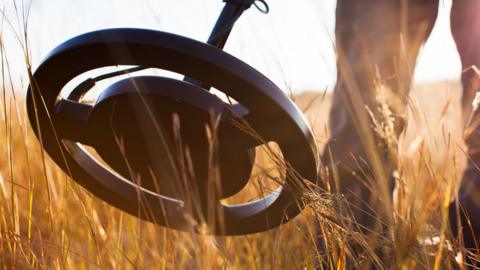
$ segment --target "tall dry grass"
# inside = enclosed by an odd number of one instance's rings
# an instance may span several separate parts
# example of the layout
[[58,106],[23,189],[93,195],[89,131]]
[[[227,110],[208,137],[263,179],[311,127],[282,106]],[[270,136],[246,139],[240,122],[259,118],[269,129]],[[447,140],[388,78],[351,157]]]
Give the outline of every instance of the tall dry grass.
[[[24,100],[17,94],[24,91],[11,84],[7,55],[2,45],[2,80],[0,140],[0,192],[0,265],[5,269],[197,269],[312,269],[316,266],[341,270],[354,260],[378,269],[446,269],[460,267],[456,261],[461,246],[451,239],[448,229],[446,207],[455,194],[456,186],[465,162],[463,147],[463,128],[459,104],[459,85],[455,83],[441,83],[418,87],[413,91],[408,104],[408,126],[400,138],[391,138],[399,168],[394,204],[390,209],[393,220],[389,221],[391,237],[379,237],[373,242],[359,231],[348,215],[340,215],[337,210],[340,205],[348,204],[341,194],[330,194],[321,188],[305,191],[304,199],[308,206],[299,217],[283,226],[264,233],[233,237],[221,237],[180,232],[156,226],[123,213],[100,201],[81,188],[50,160],[31,131],[24,109]],[[311,125],[320,150],[328,138],[327,120],[331,97],[327,94],[305,93],[294,98],[299,107],[304,111]],[[256,183],[269,180],[262,172],[277,164],[266,154],[260,154],[254,175]],[[320,232],[327,247],[327,254],[320,254],[317,246]],[[252,198],[257,189],[252,185],[243,191],[242,198]],[[380,134],[390,123],[377,121],[375,130]],[[383,257],[378,257],[372,246],[385,247]],[[24,45],[26,68],[30,68],[28,46]],[[359,245],[364,249],[360,254],[351,247]],[[26,35],[17,37],[24,44],[28,44]]]
[[[365,267],[392,269],[455,269],[462,266],[457,262],[461,260],[461,245],[451,238],[447,222],[447,209],[449,202],[454,200],[459,181],[466,161],[465,146],[463,142],[464,124],[460,104],[461,86],[459,82],[441,82],[414,86],[408,100],[406,126],[405,130],[399,138],[391,138],[394,143],[395,155],[398,165],[396,186],[394,196],[393,222],[389,224],[391,237],[380,237],[375,239],[374,243],[368,241],[373,235],[361,235],[353,225],[341,236],[345,239],[331,245],[338,245],[340,252],[344,248],[345,260],[363,260]],[[296,99],[298,105],[305,110],[320,147],[327,141],[329,135],[327,125],[330,96],[311,92],[303,94]],[[363,255],[370,258],[359,258],[354,254],[349,254],[349,248],[359,243],[367,252]],[[374,254],[368,252],[368,246],[374,247],[379,245],[385,247],[386,256],[379,258]],[[388,123],[379,123],[374,121],[373,129],[384,130]],[[352,217],[343,217],[344,220],[336,220],[341,224]],[[332,265],[338,267],[338,261]],[[341,252],[336,256],[344,256]],[[331,242],[336,239],[328,238]]]
[[[0,246],[1,264],[3,268],[47,268],[76,269],[105,268],[109,269],[142,268],[187,269],[297,269],[313,267],[318,260],[326,260],[324,256],[318,257],[316,245],[316,219],[330,227],[328,240],[332,246],[329,267],[341,267],[350,255],[347,248],[351,243],[362,239],[354,229],[342,231],[343,217],[335,216],[335,208],[331,205],[324,205],[323,192],[304,194],[310,206],[299,217],[278,229],[253,235],[234,237],[218,237],[180,232],[156,226],[125,214],[94,198],[71,180],[44,154],[29,127],[23,108],[23,101],[6,92],[1,103],[3,124],[0,129],[0,138],[5,141],[0,146],[0,172],[1,242]],[[396,222],[393,229],[398,233],[394,243],[383,243],[393,246],[394,252],[402,254],[394,265],[404,269],[433,269],[439,257],[439,269],[454,267],[455,244],[449,240],[446,226],[444,203],[454,192],[444,192],[454,186],[461,173],[464,156],[459,148],[462,140],[458,130],[459,116],[458,85],[446,83],[423,87],[414,92],[410,108],[410,123],[400,145],[399,157],[401,168],[401,191],[397,192]],[[326,122],[330,96],[317,94],[305,94],[296,98],[299,106],[304,109],[316,135],[319,146],[327,140],[328,132]],[[374,264],[387,268],[393,267],[372,258]],[[245,197],[254,196],[253,188],[244,192]],[[267,157],[258,166],[269,166]],[[431,104],[421,106],[422,100]],[[343,246],[344,250],[335,248]]]

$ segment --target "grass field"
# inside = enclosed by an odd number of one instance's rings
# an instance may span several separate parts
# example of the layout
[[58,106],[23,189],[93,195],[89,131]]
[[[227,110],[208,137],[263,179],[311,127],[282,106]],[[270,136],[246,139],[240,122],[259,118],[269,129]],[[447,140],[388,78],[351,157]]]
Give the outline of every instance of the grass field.
[[[340,269],[349,255],[347,238],[342,237],[342,232],[335,233],[335,224],[334,209],[329,209],[322,200],[312,200],[310,205],[300,216],[280,228],[253,235],[233,237],[218,237],[180,232],[152,225],[125,214],[96,199],[70,179],[42,152],[25,116],[23,100],[5,87],[1,101],[0,153],[0,264],[3,269],[27,269],[31,268],[50,269],[291,269],[312,268],[316,261],[326,259],[317,257],[315,219],[329,223],[333,229],[328,239],[339,249],[332,251],[330,265]],[[449,196],[446,190],[456,184],[465,162],[465,155],[462,151],[462,124],[459,106],[459,85],[453,81],[419,86],[414,89],[410,98],[408,127],[399,142],[399,158],[402,187],[397,193],[396,221],[394,227],[395,235],[390,256],[395,258],[395,265],[388,265],[387,261],[380,262],[377,267],[408,269],[443,269],[452,268],[455,244],[449,241],[448,232],[445,228],[444,202]],[[327,121],[330,104],[330,94],[306,92],[295,97],[295,101],[306,114],[315,134],[318,147],[322,147],[328,137]],[[248,189],[243,196],[250,196]]]
[[[24,95],[28,82],[12,87],[7,58],[0,36],[1,67],[0,105],[0,266],[4,269],[263,269],[314,269],[315,265],[321,265],[325,269],[344,269],[348,263],[357,262],[372,269],[459,269],[464,252],[459,243],[451,238],[447,222],[447,205],[454,199],[467,157],[463,140],[464,120],[460,107],[460,84],[456,82],[439,82],[415,86],[408,100],[406,128],[399,138],[391,138],[391,146],[398,168],[398,179],[392,207],[386,203],[379,207],[392,214],[392,219],[388,221],[389,235],[365,234],[358,230],[349,215],[339,214],[338,206],[346,202],[341,195],[329,193],[323,186],[305,192],[303,198],[307,206],[300,216],[280,227],[263,233],[244,236],[222,237],[182,232],[153,225],[121,212],[96,198],[73,181],[46,155],[32,131],[26,115]],[[313,130],[318,148],[322,149],[329,137],[328,118],[332,98],[330,93],[304,92],[291,98],[305,114]],[[271,188],[272,169],[281,175],[285,169],[277,167],[278,163],[259,148],[252,182],[233,199],[243,201],[259,196],[256,184],[265,184]],[[320,254],[317,245],[319,232],[316,225],[322,229],[323,242],[329,247]],[[20,43],[27,44],[27,32],[18,30]],[[24,46],[25,58],[29,61],[29,48]],[[382,258],[374,252],[382,248]],[[19,29],[27,29],[24,17],[25,26],[19,23]],[[268,175],[263,174],[268,167]]]

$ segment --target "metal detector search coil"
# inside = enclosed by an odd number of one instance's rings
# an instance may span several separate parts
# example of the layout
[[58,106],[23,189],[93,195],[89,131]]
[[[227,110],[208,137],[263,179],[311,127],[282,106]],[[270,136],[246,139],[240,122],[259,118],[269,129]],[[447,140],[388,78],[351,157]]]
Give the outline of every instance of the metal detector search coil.
[[[37,137],[51,158],[78,183],[99,198],[128,213],[163,226],[181,230],[195,230],[198,224],[208,224],[208,233],[223,235],[236,235],[260,232],[279,226],[296,216],[303,208],[299,192],[308,181],[316,182],[317,176],[317,152],[312,133],[301,112],[279,88],[261,73],[240,60],[222,50],[235,21],[254,1],[241,1],[244,5],[228,0],[207,44],[165,32],[140,29],[108,29],[84,34],[67,41],[54,49],[33,74],[26,101],[29,120]],[[248,182],[252,169],[252,161],[255,157],[255,147],[266,142],[277,142],[288,167],[284,186],[259,200],[237,205],[225,205],[220,200],[238,193]],[[65,86],[79,75],[95,69],[113,66],[134,66],[128,69],[106,74],[84,81],[64,97],[59,94]],[[117,81],[104,89],[93,104],[83,102],[82,98],[100,80],[129,73],[129,78]],[[211,192],[209,153],[213,148],[218,154],[220,187]],[[134,75],[139,71],[151,68],[171,71],[185,76],[184,81],[153,75]],[[213,86],[238,102],[233,105],[220,99],[208,90]],[[178,172],[194,171],[194,179],[188,180]],[[178,158],[186,152],[178,150],[178,144],[188,148],[188,157]],[[216,144],[212,147],[212,135],[207,126],[216,131]],[[95,149],[97,156],[86,150],[85,145]],[[239,123],[249,127],[255,136],[243,129]],[[177,160],[190,160],[190,168],[182,163]],[[212,208],[213,222],[207,219]],[[190,195],[198,200],[193,203],[189,202]]]

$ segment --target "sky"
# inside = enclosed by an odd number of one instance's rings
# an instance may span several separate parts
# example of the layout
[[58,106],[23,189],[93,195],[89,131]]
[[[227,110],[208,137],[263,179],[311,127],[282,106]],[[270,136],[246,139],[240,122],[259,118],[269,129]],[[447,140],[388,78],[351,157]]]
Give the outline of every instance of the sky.
[[[25,65],[19,44],[12,33],[12,29],[19,31],[18,21],[14,7],[13,2],[17,3],[18,8],[30,5],[27,33],[31,50],[32,62],[34,69],[47,54],[59,44],[77,35],[87,32],[106,28],[125,27],[147,28],[170,32],[205,41],[223,5],[222,0],[38,0],[0,0],[0,8],[3,7],[5,17],[11,25],[4,22],[2,31],[6,46],[5,51],[16,81],[24,74]],[[236,24],[225,50],[253,66],[275,82],[282,90],[298,92],[306,90],[322,91],[332,88],[336,79],[334,45],[335,0],[267,0],[272,11],[266,15],[251,7]],[[461,67],[449,29],[448,13],[452,0],[444,0],[440,8],[440,14],[431,37],[421,52],[415,74],[415,81],[420,83],[432,81],[458,79]]]

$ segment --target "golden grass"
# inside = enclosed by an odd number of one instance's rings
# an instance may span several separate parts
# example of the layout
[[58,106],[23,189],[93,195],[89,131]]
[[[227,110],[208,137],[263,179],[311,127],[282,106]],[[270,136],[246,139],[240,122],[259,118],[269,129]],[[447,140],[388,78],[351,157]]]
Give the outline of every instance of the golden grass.
[[[253,235],[233,237],[218,237],[180,232],[156,226],[125,214],[94,198],[71,180],[46,156],[44,165],[40,145],[32,134],[23,110],[23,101],[14,99],[12,95],[6,94],[2,107],[2,124],[0,128],[0,200],[0,262],[3,268],[110,269],[146,268],[165,269],[293,269],[311,268],[317,258],[315,218],[335,224],[334,210],[318,203],[316,196],[322,197],[321,193],[311,194],[311,206],[294,220],[278,229]],[[460,149],[461,137],[458,85],[451,82],[419,87],[412,94],[408,127],[400,143],[400,160],[402,176],[401,192],[397,192],[396,224],[394,230],[402,234],[393,245],[401,255],[395,265],[402,269],[421,268],[433,268],[436,256],[440,261],[440,270],[453,265],[447,242],[424,244],[434,237],[444,240],[444,214],[442,204],[446,197],[446,190],[457,181],[463,167],[464,157]],[[295,98],[300,108],[304,109],[316,135],[320,148],[328,137],[327,121],[330,95],[306,93]],[[342,249],[338,253],[332,249],[335,260],[332,265],[341,266],[348,253]],[[337,237],[335,245],[348,247],[349,242],[342,242],[342,233],[335,234],[335,226],[331,226],[330,236]]]
[[[100,201],[81,188],[64,173],[45,155],[30,128],[24,109],[24,101],[15,97],[15,91],[6,84],[8,73],[2,44],[2,81],[0,136],[0,265],[4,269],[216,269],[312,269],[319,262],[327,269],[343,269],[349,261],[363,260],[363,265],[371,264],[374,268],[421,269],[447,269],[457,267],[454,258],[460,246],[451,240],[446,221],[446,207],[455,194],[457,183],[465,163],[463,147],[463,125],[459,104],[460,86],[456,83],[440,83],[418,87],[413,91],[408,104],[408,126],[400,138],[391,141],[399,166],[399,179],[395,194],[394,207],[390,209],[393,220],[389,221],[391,236],[370,239],[358,231],[347,215],[339,215],[337,206],[346,203],[340,194],[329,194],[319,189],[306,192],[304,198],[308,206],[299,217],[279,228],[266,232],[247,236],[221,237],[180,232],[150,224],[128,215]],[[294,98],[299,107],[305,112],[313,130],[320,150],[328,138],[327,122],[331,96],[320,93],[305,93]],[[328,247],[327,253],[320,256],[316,245],[317,237],[316,223],[320,224],[323,240]],[[263,154],[259,160],[257,181],[265,179],[261,169],[271,167],[274,162]],[[255,196],[256,186],[251,185],[239,195],[245,199]],[[358,243],[365,252],[365,258],[358,258],[351,246]],[[371,249],[379,245],[385,248],[385,258],[378,258]],[[28,44],[26,31],[18,31],[25,33],[25,37],[17,36],[21,44]],[[29,68],[28,46],[23,47]],[[379,127],[390,124],[378,122]],[[384,128],[376,128],[381,133]]]

